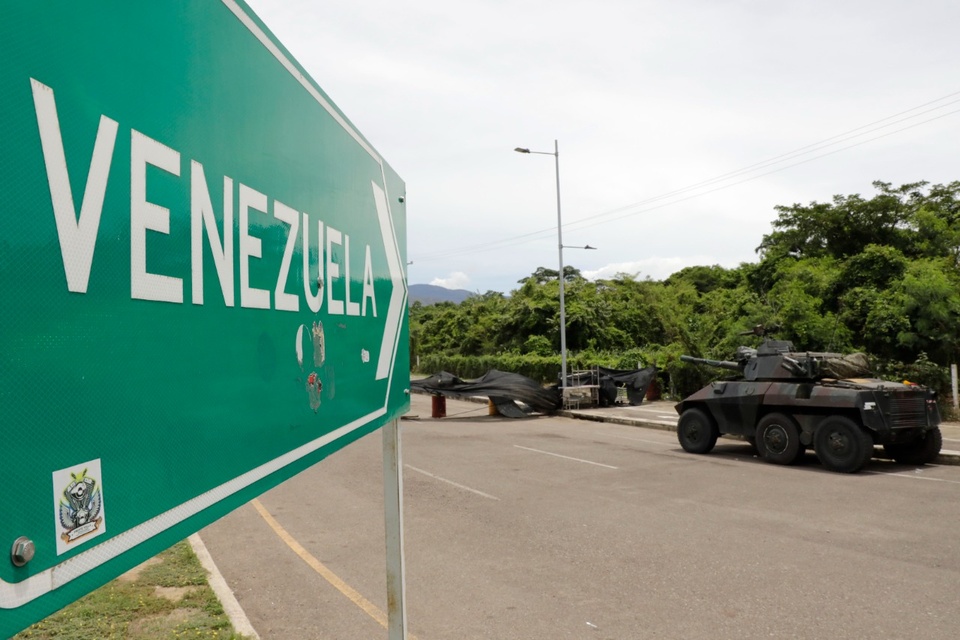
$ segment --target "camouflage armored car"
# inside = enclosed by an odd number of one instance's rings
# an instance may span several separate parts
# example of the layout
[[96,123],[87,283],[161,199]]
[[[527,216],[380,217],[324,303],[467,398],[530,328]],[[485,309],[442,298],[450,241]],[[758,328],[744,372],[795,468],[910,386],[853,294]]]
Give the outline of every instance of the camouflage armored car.
[[926,464],[937,458],[942,445],[939,411],[935,392],[921,386],[871,378],[863,354],[797,352],[791,342],[766,338],[758,348],[739,347],[734,361],[717,361],[681,355],[682,361],[712,366],[737,372],[729,379],[715,381],[679,402],[675,408],[680,415],[677,438],[687,452],[702,454],[712,451],[719,434],[739,434],[754,444],[760,457],[775,464],[794,464],[811,446],[825,468],[842,473],[856,473],[868,463],[878,443],[898,463]]

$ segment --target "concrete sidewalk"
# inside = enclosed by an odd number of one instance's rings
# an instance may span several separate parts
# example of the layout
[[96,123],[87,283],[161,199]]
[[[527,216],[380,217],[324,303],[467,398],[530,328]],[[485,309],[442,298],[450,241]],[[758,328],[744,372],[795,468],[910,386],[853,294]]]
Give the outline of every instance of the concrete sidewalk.
[[[638,406],[616,405],[611,407],[567,410],[560,411],[557,415],[580,419],[615,423],[633,426],[665,430],[676,431],[678,416],[674,408],[675,402],[659,400],[645,403]],[[936,462],[940,464],[960,465],[960,422],[943,422],[940,426],[944,441],[943,448]]]

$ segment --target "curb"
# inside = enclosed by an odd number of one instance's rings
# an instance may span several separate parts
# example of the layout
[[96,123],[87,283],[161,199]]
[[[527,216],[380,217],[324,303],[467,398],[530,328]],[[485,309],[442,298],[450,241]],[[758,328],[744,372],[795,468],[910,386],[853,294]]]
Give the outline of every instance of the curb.
[[237,633],[254,640],[260,640],[260,637],[250,622],[234,594],[227,584],[198,533],[188,537],[188,541],[201,564],[208,574],[208,582],[222,605],[225,613]]
[[638,427],[648,428],[665,431],[676,431],[676,425],[672,423],[620,417],[618,416],[607,416],[568,410],[562,410],[555,413],[554,415],[576,419],[599,422],[612,423]]

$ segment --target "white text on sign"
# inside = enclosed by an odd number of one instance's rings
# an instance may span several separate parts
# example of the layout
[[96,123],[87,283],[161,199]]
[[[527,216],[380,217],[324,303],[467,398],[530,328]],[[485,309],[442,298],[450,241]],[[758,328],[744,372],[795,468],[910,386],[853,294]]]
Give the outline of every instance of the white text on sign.
[[[301,295],[285,290],[298,236],[301,240],[303,297],[309,310],[319,313],[325,298],[329,315],[377,316],[370,245],[364,245],[364,271],[359,299],[351,297],[350,236],[317,220],[317,241],[325,260],[317,259],[318,282],[311,282],[310,216],[241,183],[237,184],[238,197],[239,307],[299,312]],[[31,78],[35,108],[68,290],[84,294],[87,289],[119,123],[101,115],[79,215],[74,203],[53,89]],[[174,276],[147,272],[147,231],[170,234],[170,210],[147,200],[147,165],[157,168],[179,178],[181,174],[181,153],[131,128],[130,165],[131,298],[180,304],[184,302],[183,279]],[[190,160],[190,211],[191,287],[193,304],[204,305],[203,280],[203,237],[205,232],[226,307],[234,307],[234,180],[223,177],[222,237],[216,219],[202,163]],[[272,208],[272,217],[290,227],[273,292],[250,285],[250,261],[262,259],[262,240],[251,232],[250,215],[269,216]],[[335,247],[342,247],[342,262],[335,261]]]

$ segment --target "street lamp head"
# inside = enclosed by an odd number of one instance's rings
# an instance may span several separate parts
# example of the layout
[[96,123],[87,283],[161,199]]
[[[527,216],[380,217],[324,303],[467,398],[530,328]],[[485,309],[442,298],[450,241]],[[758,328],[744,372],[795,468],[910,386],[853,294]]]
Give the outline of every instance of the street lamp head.
[[528,148],[524,148],[518,147],[513,150],[519,153],[523,153],[527,154],[531,153],[530,149]]
[[597,250],[597,248],[589,245],[585,245],[583,248],[583,249],[588,250]]

